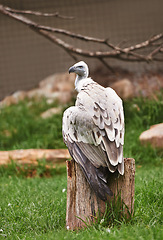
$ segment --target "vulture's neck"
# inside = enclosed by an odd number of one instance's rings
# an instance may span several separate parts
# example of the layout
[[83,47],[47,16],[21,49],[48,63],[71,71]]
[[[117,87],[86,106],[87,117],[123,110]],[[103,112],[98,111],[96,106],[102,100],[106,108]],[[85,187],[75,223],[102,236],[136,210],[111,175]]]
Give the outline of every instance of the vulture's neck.
[[86,85],[91,83],[94,81],[90,78],[85,77],[87,76],[81,76],[77,75],[75,81],[75,88],[77,92],[80,92],[83,87],[86,87]]

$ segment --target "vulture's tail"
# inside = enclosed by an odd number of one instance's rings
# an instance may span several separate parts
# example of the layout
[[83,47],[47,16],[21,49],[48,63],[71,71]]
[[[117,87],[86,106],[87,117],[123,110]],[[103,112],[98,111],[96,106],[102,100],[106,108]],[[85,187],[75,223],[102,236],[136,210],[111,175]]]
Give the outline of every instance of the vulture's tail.
[[93,189],[95,193],[98,197],[104,201],[108,200],[107,199],[107,195],[112,196],[113,194],[109,187],[108,186],[107,180],[109,173],[109,172],[108,168],[104,167],[96,168],[83,153],[77,145],[78,144],[74,143],[73,148],[73,152],[70,153],[74,160],[78,162],[85,175],[85,176],[88,181],[90,185]]

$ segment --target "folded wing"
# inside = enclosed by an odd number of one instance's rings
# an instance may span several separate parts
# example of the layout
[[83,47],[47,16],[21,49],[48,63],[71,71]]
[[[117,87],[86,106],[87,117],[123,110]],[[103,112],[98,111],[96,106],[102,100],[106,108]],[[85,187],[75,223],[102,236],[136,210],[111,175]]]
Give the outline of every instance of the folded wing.
[[124,121],[122,101],[111,88],[104,88],[95,83],[96,84],[90,84],[78,94],[75,106],[69,108],[64,112],[63,121],[63,137],[66,144],[73,159],[80,164],[88,180],[91,185],[101,198],[105,199],[105,193],[112,195],[111,192],[107,185],[108,170],[111,172],[118,170],[120,174],[124,173],[123,151],[124,137]]

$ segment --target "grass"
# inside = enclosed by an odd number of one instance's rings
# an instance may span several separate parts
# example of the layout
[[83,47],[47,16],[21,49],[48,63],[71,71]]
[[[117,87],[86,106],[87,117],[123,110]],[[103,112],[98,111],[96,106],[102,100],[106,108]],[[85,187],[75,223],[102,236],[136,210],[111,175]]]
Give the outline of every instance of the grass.
[[162,172],[158,166],[152,168],[148,166],[143,166],[137,169],[136,174],[135,203],[135,211],[134,216],[129,223],[122,222],[109,226],[110,230],[110,233],[106,232],[108,228],[100,224],[88,228],[77,232],[73,232],[65,230],[66,198],[66,192],[62,191],[66,188],[66,175],[65,171],[55,174],[50,178],[31,178],[17,177],[13,175],[7,175],[7,169],[5,174],[1,174],[0,192],[1,198],[0,209],[1,225],[0,227],[3,231],[0,237],[7,236],[7,239],[101,239],[101,237],[105,239],[132,239],[162,239],[161,227],[162,189]]
[[163,122],[163,102],[162,93],[159,97],[158,95],[158,100],[145,99],[139,98],[134,99],[131,101],[127,101],[124,103],[125,115],[125,136],[124,155],[128,157],[132,157],[136,159],[136,163],[139,164],[160,164],[162,160],[163,156],[163,151],[155,149],[150,146],[145,147],[140,144],[139,137],[142,132],[150,128],[151,125],[157,124]]
[[[163,101],[160,96],[158,100],[140,99],[135,99],[124,102],[126,127],[124,155],[128,157],[134,157],[136,161],[135,190],[135,210],[134,215],[130,222],[126,222],[123,218],[119,223],[118,219],[111,225],[107,226],[99,223],[80,231],[67,231],[65,228],[66,204],[66,193],[65,189],[67,184],[65,167],[61,167],[51,170],[49,177],[45,177],[45,165],[40,163],[37,169],[36,177],[31,178],[15,164],[12,164],[6,168],[0,166],[0,239],[79,239],[83,240],[88,239],[112,239],[110,240],[122,239],[141,240],[146,239],[155,240],[163,239],[162,226],[162,208],[163,204],[162,183],[162,178],[163,174],[162,163],[163,151],[154,149],[150,146],[146,147],[142,147],[138,139],[141,132],[149,128],[150,125],[160,123],[163,118]],[[48,105],[45,99],[29,102],[26,100],[16,105],[1,109],[0,140],[0,150],[5,150],[21,148],[61,148],[65,147],[62,140],[61,127],[62,114],[56,115],[48,119],[40,119],[40,113],[51,107],[57,106],[56,103]]]
[[57,103],[48,104],[45,98],[41,98],[43,99],[31,100],[30,102],[27,100],[23,101],[18,104],[7,107],[0,110],[1,119],[0,130],[0,150],[6,150],[36,148],[49,148],[47,149],[53,148],[57,149],[58,148],[64,148],[65,146],[62,140],[62,134],[61,130],[62,122],[62,113],[47,119],[42,119],[40,116],[41,113],[45,111],[49,108],[56,107]]
[[18,236],[20,237],[24,235],[33,235],[33,233],[36,235],[40,235],[40,233],[45,233],[48,231],[54,231],[54,229],[58,229],[64,227],[65,209],[66,205],[65,202],[66,196],[66,192],[62,193],[62,189],[66,188],[66,174],[61,174],[51,178],[32,178],[28,179],[22,178],[18,178],[14,176],[1,178],[1,185],[0,183],[1,191],[1,207],[0,211],[1,215],[1,227],[3,230],[3,234],[5,234],[13,240],[13,236]]

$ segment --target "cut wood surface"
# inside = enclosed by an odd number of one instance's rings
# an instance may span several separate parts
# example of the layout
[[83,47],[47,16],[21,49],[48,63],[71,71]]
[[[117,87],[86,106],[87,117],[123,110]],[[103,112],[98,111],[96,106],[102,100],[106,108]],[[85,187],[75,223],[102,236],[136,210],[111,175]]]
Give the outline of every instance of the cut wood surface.
[[0,151],[0,165],[3,165],[11,163],[11,160],[17,163],[22,164],[33,164],[37,165],[38,164],[38,160],[43,159],[44,159],[48,162],[57,163],[65,162],[66,160],[70,158],[70,157],[69,153],[67,149],[23,149],[21,150],[2,151]]
[[[93,221],[99,213],[104,214],[106,207],[106,203],[97,197],[94,192],[91,188],[86,179],[79,165],[73,160],[67,162],[67,200],[66,221],[66,225],[67,229],[72,229],[70,230],[79,229],[86,226],[84,222]],[[125,174],[122,176],[115,173],[111,175],[109,182],[109,186],[113,193],[114,197],[108,197],[108,202],[110,202],[119,194],[121,195],[121,199],[127,207],[130,213],[134,212],[133,211],[134,205],[134,194],[135,172],[135,160],[130,158],[124,158],[125,168]]]

